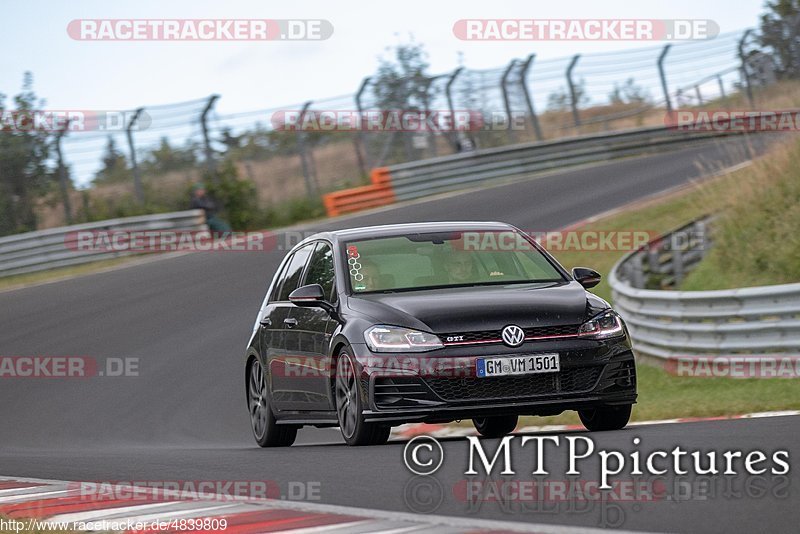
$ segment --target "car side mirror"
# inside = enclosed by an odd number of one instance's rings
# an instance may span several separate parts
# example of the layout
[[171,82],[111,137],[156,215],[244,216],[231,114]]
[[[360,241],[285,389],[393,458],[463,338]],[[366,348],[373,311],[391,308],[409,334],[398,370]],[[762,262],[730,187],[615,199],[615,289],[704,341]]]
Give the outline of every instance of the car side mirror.
[[325,295],[322,287],[318,284],[309,284],[298,288],[291,292],[288,298],[290,302],[299,307],[317,307],[322,308],[331,313],[335,313],[334,307],[325,299]]
[[572,271],[573,278],[586,289],[588,289],[597,286],[601,280],[601,275],[597,272],[591,269],[582,267],[574,267]]

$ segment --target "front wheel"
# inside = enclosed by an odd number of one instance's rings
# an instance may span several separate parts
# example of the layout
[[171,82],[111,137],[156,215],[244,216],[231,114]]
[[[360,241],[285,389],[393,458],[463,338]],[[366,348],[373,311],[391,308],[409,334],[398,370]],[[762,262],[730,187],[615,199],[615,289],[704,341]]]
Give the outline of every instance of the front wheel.
[[625,427],[629,422],[632,409],[632,405],[624,405],[622,406],[612,406],[592,409],[578,410],[579,417],[584,426],[590,431],[600,431],[619,430]]
[[391,428],[388,426],[365,422],[363,415],[363,402],[358,375],[352,357],[347,350],[342,350],[337,360],[335,382],[335,396],[337,417],[340,425],[341,432],[347,444],[351,446],[376,445],[387,443]]
[[473,423],[478,432],[483,436],[489,438],[497,438],[502,437],[514,431],[518,423],[518,415],[506,415],[504,416],[499,416],[479,418],[473,418]]
[[252,358],[250,365],[248,384],[248,401],[252,430],[257,443],[262,447],[291,446],[296,439],[297,427],[286,425],[278,425],[269,405],[269,392],[265,375],[263,368],[258,358]]

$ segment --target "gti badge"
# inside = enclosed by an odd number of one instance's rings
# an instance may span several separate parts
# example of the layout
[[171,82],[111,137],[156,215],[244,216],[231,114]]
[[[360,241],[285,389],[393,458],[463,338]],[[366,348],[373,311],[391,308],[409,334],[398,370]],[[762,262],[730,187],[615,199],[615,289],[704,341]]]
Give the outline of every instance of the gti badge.
[[510,325],[505,327],[502,331],[501,335],[503,342],[507,345],[511,347],[516,347],[522,344],[524,340],[525,335],[523,330],[518,326],[514,325]]

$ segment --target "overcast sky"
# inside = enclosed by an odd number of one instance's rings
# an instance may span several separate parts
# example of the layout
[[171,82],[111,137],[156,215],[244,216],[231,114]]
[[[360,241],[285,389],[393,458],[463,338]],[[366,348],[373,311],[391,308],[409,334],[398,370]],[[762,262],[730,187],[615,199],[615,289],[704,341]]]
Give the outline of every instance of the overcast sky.
[[[541,60],[580,53],[628,49],[654,44],[634,42],[464,42],[453,36],[453,23],[460,18],[685,18],[716,20],[722,33],[756,26],[764,5],[762,0],[587,1],[418,0],[388,1],[295,0],[291,1],[243,0],[207,1],[201,0],[67,1],[3,1],[3,49],[0,73],[0,92],[13,96],[19,89],[24,70],[34,72],[36,93],[47,99],[48,109],[125,109],[201,98],[213,93],[223,95],[216,108],[222,113],[268,108],[354,92],[363,77],[375,71],[378,56],[388,47],[411,35],[426,46],[434,74],[455,68],[460,51],[468,68],[498,67],[512,57],[524,57],[534,51]],[[334,25],[333,37],[323,42],[106,42],[74,41],[66,33],[68,21],[83,18],[325,18]]]

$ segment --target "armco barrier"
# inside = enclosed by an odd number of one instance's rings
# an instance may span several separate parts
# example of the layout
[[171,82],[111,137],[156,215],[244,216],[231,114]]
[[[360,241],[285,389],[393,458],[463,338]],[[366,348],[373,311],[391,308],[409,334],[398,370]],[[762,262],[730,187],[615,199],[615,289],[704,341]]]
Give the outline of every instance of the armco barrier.
[[[686,261],[658,263],[666,268],[655,273],[641,272],[651,255],[651,247],[646,246],[625,256],[612,268],[609,279],[615,306],[628,325],[637,355],[656,360],[672,372],[679,371],[683,364],[690,368],[700,362],[730,365],[753,362],[761,368],[777,369],[776,365],[788,363],[796,372],[800,361],[800,283],[713,291],[683,291],[644,289],[640,286],[658,285],[672,264],[686,267]],[[697,221],[690,225],[669,233],[652,245],[655,250],[662,249],[677,233],[686,234],[687,230],[698,224],[704,227],[706,221]],[[706,250],[707,246],[700,248],[689,247],[672,255],[697,257],[696,252]]]
[[324,205],[329,216],[335,216],[374,207],[384,206],[394,203],[396,199],[390,182],[389,171],[386,167],[372,169],[370,185],[329,193],[323,196]]
[[[741,133],[735,130],[685,131],[665,126],[659,126],[542,142],[529,143],[467,152],[380,168],[373,171],[372,185],[339,191],[325,196],[325,204],[330,216],[388,204],[395,201],[410,200],[439,193],[468,188],[495,181],[519,179],[541,172],[575,165],[606,161],[622,157],[639,155],[672,148],[678,148],[712,139]],[[376,180],[375,171],[379,172],[380,180]]]
[[53,268],[70,266],[123,256],[132,253],[125,251],[79,251],[70,240],[75,240],[77,232],[86,231],[117,230],[155,230],[192,231],[207,230],[203,210],[189,210],[185,211],[121,218],[43,230],[4,237],[0,238],[0,277],[34,272]]

